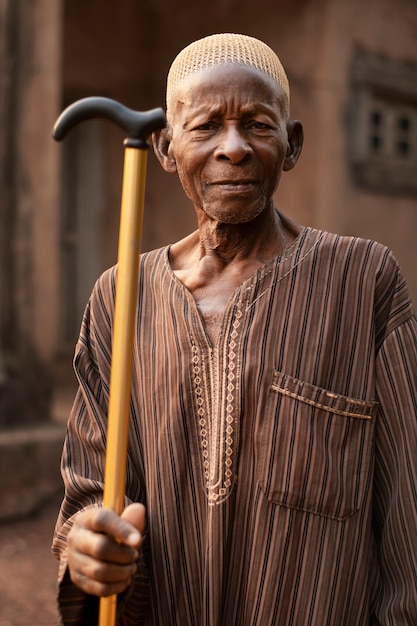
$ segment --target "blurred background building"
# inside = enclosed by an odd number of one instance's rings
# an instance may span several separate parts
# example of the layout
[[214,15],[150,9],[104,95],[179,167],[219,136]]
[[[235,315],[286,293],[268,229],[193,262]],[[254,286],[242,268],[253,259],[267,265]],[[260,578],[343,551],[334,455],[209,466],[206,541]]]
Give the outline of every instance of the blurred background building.
[[[164,105],[165,78],[172,58],[192,40],[216,32],[242,32],[262,39],[276,50],[289,74],[292,116],[303,121],[305,133],[304,151],[295,170],[284,175],[276,200],[277,206],[299,222],[332,231],[380,240],[394,250],[409,284],[412,297],[417,302],[417,0],[212,0],[204,3],[183,0],[0,0],[0,427],[37,424],[50,419],[58,400],[74,388],[71,360],[83,310],[93,283],[102,270],[116,262],[124,139],[119,128],[97,120],[80,125],[59,145],[50,137],[53,124],[64,107],[83,96],[99,95],[113,98],[134,109],[143,110]],[[144,251],[177,240],[195,228],[194,214],[176,179],[163,172],[151,151],[149,156],[143,243]]]

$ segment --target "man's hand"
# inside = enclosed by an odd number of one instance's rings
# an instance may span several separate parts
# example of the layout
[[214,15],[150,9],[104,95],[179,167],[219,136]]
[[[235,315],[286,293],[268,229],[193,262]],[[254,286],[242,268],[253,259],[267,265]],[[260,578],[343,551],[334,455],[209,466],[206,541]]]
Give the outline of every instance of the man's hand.
[[145,507],[141,504],[135,503],[128,506],[120,516],[110,509],[98,508],[92,508],[78,514],[75,518],[74,525],[68,536],[68,563],[71,579],[75,585],[82,589],[85,593],[98,596],[107,596],[123,592],[129,585],[137,569],[136,562],[139,555],[139,550],[145,525]]

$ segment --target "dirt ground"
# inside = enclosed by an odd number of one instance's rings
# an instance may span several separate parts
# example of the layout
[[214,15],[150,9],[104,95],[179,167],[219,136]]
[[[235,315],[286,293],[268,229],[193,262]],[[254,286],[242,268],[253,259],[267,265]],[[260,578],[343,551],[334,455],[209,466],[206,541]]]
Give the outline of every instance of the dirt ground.
[[59,622],[55,599],[56,593],[57,562],[50,550],[54,525],[57,516],[60,500],[60,495],[49,500],[38,514],[25,519],[7,523],[0,523],[0,587],[2,591],[0,603],[0,626],[58,626]]

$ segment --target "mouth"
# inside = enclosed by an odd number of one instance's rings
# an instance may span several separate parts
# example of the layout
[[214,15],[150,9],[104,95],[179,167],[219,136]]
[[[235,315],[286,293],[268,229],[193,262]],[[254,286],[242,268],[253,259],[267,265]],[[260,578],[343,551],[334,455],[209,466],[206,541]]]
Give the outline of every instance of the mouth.
[[221,180],[208,183],[208,186],[212,187],[216,187],[224,190],[225,191],[245,191],[252,190],[258,183],[254,180]]

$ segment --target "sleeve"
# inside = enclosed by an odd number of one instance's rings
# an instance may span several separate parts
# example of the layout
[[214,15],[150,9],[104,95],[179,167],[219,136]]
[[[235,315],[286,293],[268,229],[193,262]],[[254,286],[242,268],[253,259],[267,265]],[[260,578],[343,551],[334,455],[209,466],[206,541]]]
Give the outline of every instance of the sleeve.
[[401,626],[417,624],[417,324],[414,313],[387,335],[378,353],[376,364],[378,399],[380,403],[380,413],[376,430],[375,453],[374,521],[376,552],[374,614],[378,624],[385,626]]
[[81,511],[93,506],[101,506],[102,502],[106,432],[107,396],[106,381],[101,378],[92,318],[92,301],[95,291],[85,310],[79,338],[75,349],[74,368],[78,381],[78,389],[67,424],[67,430],[61,460],[61,472],[64,484],[65,492],[55,529],[52,550],[59,560],[58,589],[58,601],[63,625],[95,623],[98,609],[98,600],[87,596],[72,583],[67,568],[67,536],[73,524],[74,517]]
[[[72,583],[67,568],[67,536],[73,524],[74,517],[81,511],[89,507],[102,506],[106,448],[107,412],[109,393],[111,354],[111,305],[108,300],[113,297],[112,281],[105,282],[103,278],[96,285],[91,298],[86,308],[74,357],[74,367],[79,386],[69,418],[61,462],[61,471],[65,488],[65,492],[55,529],[52,550],[59,560],[58,591],[58,602],[63,626],[75,625],[80,626],[97,623],[98,607],[98,598],[87,596]],[[139,573],[133,587],[138,586],[144,588],[144,564],[139,564]],[[122,600],[120,606],[128,604],[127,599],[132,595],[129,591]],[[130,493],[140,491],[139,486],[131,485]],[[125,496],[125,504],[133,501]],[[136,474],[131,472],[130,481]],[[122,619],[119,624],[125,623]]]

